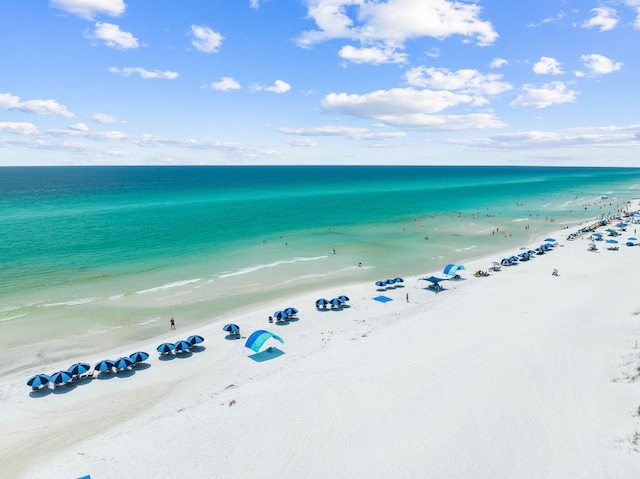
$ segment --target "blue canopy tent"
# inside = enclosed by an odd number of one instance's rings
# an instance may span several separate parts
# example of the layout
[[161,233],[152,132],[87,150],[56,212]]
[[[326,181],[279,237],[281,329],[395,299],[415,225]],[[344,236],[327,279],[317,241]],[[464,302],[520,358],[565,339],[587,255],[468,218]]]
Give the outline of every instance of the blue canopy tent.
[[284,340],[278,336],[265,330],[257,330],[250,335],[245,343],[245,347],[250,349],[257,353],[266,341],[271,338],[275,339],[280,342],[284,344]]
[[439,291],[443,288],[440,284],[441,282],[450,280],[448,279],[450,278],[440,278],[433,276],[431,276],[427,278],[420,278],[420,280],[422,280],[427,281],[431,283],[430,287],[432,287],[435,291]]

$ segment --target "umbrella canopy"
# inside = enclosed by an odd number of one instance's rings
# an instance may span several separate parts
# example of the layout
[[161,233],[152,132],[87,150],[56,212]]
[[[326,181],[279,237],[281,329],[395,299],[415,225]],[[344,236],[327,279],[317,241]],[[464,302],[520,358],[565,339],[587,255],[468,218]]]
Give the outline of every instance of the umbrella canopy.
[[292,316],[298,313],[298,310],[294,307],[289,307],[285,309],[284,310],[284,311],[287,315]]
[[187,338],[187,342],[189,342],[191,346],[202,343],[204,340],[205,339],[201,336],[197,335],[192,335]]
[[282,343],[284,343],[283,339],[276,335],[267,331],[263,330],[257,330],[249,336],[244,346],[256,352],[258,352],[261,347],[268,339],[272,338],[277,340]]
[[55,385],[66,383],[70,381],[72,377],[70,373],[67,371],[58,371],[50,376],[50,382],[54,384]]
[[315,303],[316,307],[321,306],[325,306],[329,304],[328,300],[321,298],[322,299],[318,299]]
[[133,365],[133,361],[128,357],[122,357],[120,358],[114,362],[114,367],[117,369],[125,369]]
[[192,344],[187,341],[183,340],[176,342],[175,345],[175,350],[177,351],[181,351],[186,350],[192,347]]
[[395,284],[395,280],[393,279],[387,279],[384,281],[385,285],[391,285]]
[[273,316],[277,319],[280,320],[286,319],[289,317],[288,314],[283,311],[276,311]]
[[635,241],[637,241],[637,238],[633,237],[629,237],[628,240]]
[[157,351],[163,354],[165,354],[169,353],[175,349],[175,345],[172,343],[163,343],[157,347]]
[[235,324],[227,324],[221,329],[224,331],[232,333],[235,333],[240,331],[240,327]]
[[103,360],[99,362],[94,366],[94,370],[100,372],[107,371],[111,370],[114,366],[114,362],[110,360]]
[[552,242],[550,243],[556,242],[556,239],[552,238],[547,238],[543,240],[546,242]]
[[75,363],[66,370],[73,376],[78,376],[84,374],[91,369],[91,368],[90,364],[86,363]]
[[386,281],[376,281],[375,284],[377,286],[382,287],[386,286]]
[[342,296],[338,296],[337,299],[338,299],[343,302],[343,303],[348,301],[350,300],[349,297],[348,297],[344,295],[340,295]]
[[392,280],[396,283],[403,283],[404,281],[404,279],[400,277],[397,277]]
[[44,374],[38,374],[33,376],[27,381],[27,385],[30,386],[35,389],[46,385],[50,382],[50,378],[48,375]]
[[464,270],[466,269],[463,265],[459,264],[450,264],[446,265],[443,271],[443,273],[451,276],[455,276],[456,275],[458,270]]
[[149,358],[149,354],[145,352],[140,351],[134,353],[129,356],[129,359],[134,363],[142,362],[148,359]]
[[338,298],[333,298],[328,302],[333,306],[338,306],[342,305],[343,302]]
[[428,281],[432,283],[437,284],[440,282],[448,280],[448,278],[440,278],[433,276],[431,276],[427,278],[419,278],[422,280]]
[[613,239],[609,239],[605,241],[607,242],[605,243],[617,244],[618,242],[617,240]]

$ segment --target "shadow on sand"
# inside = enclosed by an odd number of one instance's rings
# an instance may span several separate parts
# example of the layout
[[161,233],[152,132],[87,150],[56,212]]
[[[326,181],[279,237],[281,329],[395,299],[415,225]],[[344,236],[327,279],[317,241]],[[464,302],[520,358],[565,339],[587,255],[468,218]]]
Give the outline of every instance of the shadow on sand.
[[285,354],[285,353],[276,347],[271,347],[258,353],[248,356],[251,359],[257,362],[262,362],[274,359]]

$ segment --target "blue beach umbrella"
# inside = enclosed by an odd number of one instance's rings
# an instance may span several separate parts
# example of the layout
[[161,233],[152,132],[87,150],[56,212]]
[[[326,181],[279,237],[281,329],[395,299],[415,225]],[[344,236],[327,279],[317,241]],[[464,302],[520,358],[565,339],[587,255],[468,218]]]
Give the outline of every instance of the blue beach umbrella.
[[628,240],[635,241],[637,241],[637,238],[633,237],[629,237]]
[[91,368],[90,364],[86,363],[75,363],[66,370],[73,376],[78,376],[84,374],[90,370]]
[[239,333],[240,329],[236,324],[227,324],[221,329],[224,331],[231,333]]
[[543,240],[546,242],[552,242],[550,243],[556,242],[556,239],[552,238],[547,238]]
[[340,295],[342,296],[338,296],[337,299],[344,303],[350,300],[350,298],[344,295]]
[[294,307],[287,307],[284,311],[287,315],[292,316],[297,314],[299,310]]
[[329,304],[328,300],[327,300],[323,298],[319,298],[315,303],[316,307],[320,307],[320,306],[324,307]]
[[114,366],[114,362],[110,360],[103,360],[99,362],[94,366],[94,370],[99,372],[110,371]]
[[605,241],[607,242],[605,243],[617,244],[618,242],[617,240],[613,239],[609,239]]
[[278,320],[284,320],[288,318],[288,314],[283,311],[276,311],[273,316]]
[[338,298],[334,298],[329,301],[329,303],[333,306],[331,307],[341,306],[343,302],[339,299]]
[[119,370],[121,369],[125,369],[133,365],[133,361],[128,357],[122,357],[120,358],[114,362],[114,367]]
[[70,381],[72,377],[70,373],[67,371],[58,371],[50,376],[50,382],[55,385],[66,383]]
[[171,352],[175,349],[175,345],[172,343],[170,343],[166,342],[168,343],[163,343],[161,344],[157,347],[157,351],[163,354],[166,354]]
[[39,387],[45,386],[50,382],[50,378],[48,375],[44,374],[38,374],[33,376],[27,381],[27,385],[32,387],[34,389],[41,388]]
[[396,283],[403,283],[404,281],[404,279],[400,277],[397,277],[392,280]]
[[178,351],[182,351],[190,349],[192,346],[192,344],[185,340],[182,340],[175,343],[175,350]]
[[387,279],[384,281],[385,285],[391,285],[395,284],[395,280],[393,279]]
[[191,346],[204,342],[204,338],[202,336],[196,335],[192,335],[187,338],[187,342],[189,342]]
[[381,287],[385,287],[387,285],[386,281],[376,281],[375,284],[376,286]]
[[145,361],[149,358],[149,354],[145,352],[141,351],[133,353],[129,357],[129,358],[134,364],[137,363]]

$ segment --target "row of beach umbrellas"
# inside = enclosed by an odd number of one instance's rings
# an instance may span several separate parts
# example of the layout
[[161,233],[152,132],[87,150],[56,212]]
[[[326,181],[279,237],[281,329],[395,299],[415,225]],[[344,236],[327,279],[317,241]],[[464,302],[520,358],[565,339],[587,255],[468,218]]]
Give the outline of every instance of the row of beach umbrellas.
[[399,283],[403,283],[405,279],[398,277],[390,279],[375,281],[375,285],[379,287],[383,287],[392,286]]
[[[68,383],[91,371],[91,367],[90,363],[80,362],[72,365],[66,370],[61,370],[49,375],[43,373],[37,374],[28,379],[27,384],[34,389],[38,389],[51,384],[55,386]],[[114,369],[119,370],[125,369],[130,367],[149,358],[149,356],[146,352],[140,351],[134,353],[127,357],[122,357],[116,360],[103,360],[99,362],[94,366],[93,371],[98,373]]]
[[522,252],[502,259],[500,263],[504,266],[512,265],[522,261],[527,261],[536,256],[536,255],[540,255],[552,250],[556,240],[552,238],[546,238],[544,243],[537,248],[531,249],[521,248]]
[[315,301],[316,308],[322,307],[325,308],[330,305],[333,307],[340,307],[344,303],[349,302],[350,298],[344,295],[339,296],[329,300],[322,298]]
[[167,342],[161,344],[156,348],[159,353],[164,354],[168,354],[172,352],[180,352],[188,350],[201,343],[204,341],[204,337],[197,335],[193,335],[184,340],[180,340],[175,343]]
[[273,315],[273,316],[277,321],[281,321],[289,319],[296,316],[299,310],[294,307],[288,307],[283,310],[276,311]]

